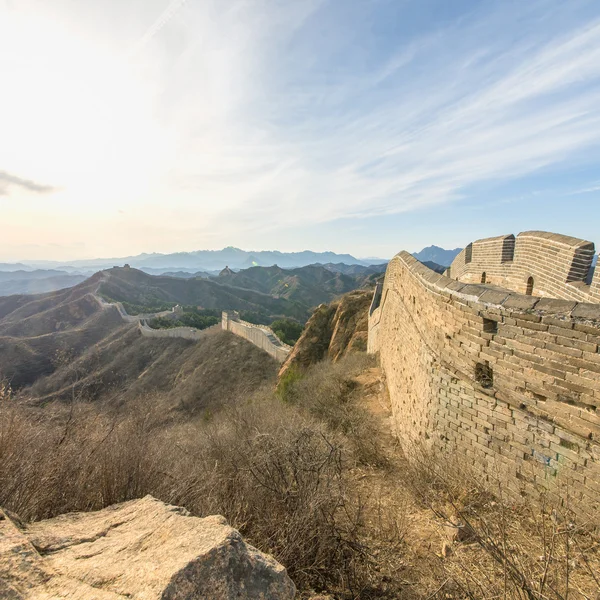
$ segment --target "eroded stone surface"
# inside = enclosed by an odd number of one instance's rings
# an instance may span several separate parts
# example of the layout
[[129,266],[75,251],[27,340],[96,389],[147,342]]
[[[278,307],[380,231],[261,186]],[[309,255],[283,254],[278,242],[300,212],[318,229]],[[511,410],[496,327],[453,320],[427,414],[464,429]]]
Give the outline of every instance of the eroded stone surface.
[[239,599],[286,599],[295,597],[295,588],[284,567],[271,558],[245,543],[239,533],[227,525],[222,516],[202,518],[191,517],[185,509],[167,505],[148,496],[143,499],[127,502],[94,513],[73,513],[26,526],[20,526],[17,521],[0,511],[0,597],[18,600],[61,598],[88,600],[114,600],[124,598],[144,600]]

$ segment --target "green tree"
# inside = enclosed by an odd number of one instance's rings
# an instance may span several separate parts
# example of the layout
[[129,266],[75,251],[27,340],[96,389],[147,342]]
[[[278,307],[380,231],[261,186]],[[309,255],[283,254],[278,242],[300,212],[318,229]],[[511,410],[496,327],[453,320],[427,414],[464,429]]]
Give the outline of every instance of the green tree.
[[289,319],[279,319],[272,322],[270,327],[280,340],[287,344],[292,345],[298,340],[303,330],[303,326],[297,322]]

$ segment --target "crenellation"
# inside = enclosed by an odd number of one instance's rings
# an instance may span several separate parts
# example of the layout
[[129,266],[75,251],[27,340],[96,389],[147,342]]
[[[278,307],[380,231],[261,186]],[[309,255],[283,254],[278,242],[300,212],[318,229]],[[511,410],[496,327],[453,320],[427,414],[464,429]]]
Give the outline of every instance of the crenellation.
[[478,240],[472,243],[458,255],[447,272],[456,280],[466,284],[479,283],[501,286],[522,294],[588,302],[600,301],[600,287],[595,277],[589,282],[595,248],[592,242],[566,236],[537,231],[530,231],[519,234],[516,238],[512,235]]
[[[583,240],[536,232],[472,242],[470,262],[466,262],[464,250],[449,269],[454,278],[434,275],[408,253],[400,253],[390,261],[381,293],[382,302],[370,315],[368,352],[379,352],[393,408],[395,425],[409,455],[412,443],[425,443],[441,452],[460,452],[489,482],[502,472],[507,492],[517,496],[534,495],[539,485],[551,486],[562,477],[567,478],[581,506],[600,507],[596,491],[600,477],[600,308],[587,290],[584,298],[569,292],[569,277],[582,275],[593,254],[593,245]],[[524,273],[531,273],[545,289],[534,296],[522,295]],[[523,266],[523,257],[539,256],[554,265]],[[476,381],[478,364],[490,370],[492,380]],[[483,285],[480,278],[482,265],[490,277]],[[562,295],[551,296],[551,291],[560,289]],[[600,281],[595,274],[591,288]]]

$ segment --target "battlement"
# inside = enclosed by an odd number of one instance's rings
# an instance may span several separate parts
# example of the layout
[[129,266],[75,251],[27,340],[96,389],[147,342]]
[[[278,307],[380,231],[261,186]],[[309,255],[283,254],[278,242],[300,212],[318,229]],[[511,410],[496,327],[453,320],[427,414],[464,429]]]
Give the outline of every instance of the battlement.
[[[476,241],[459,255],[450,270],[453,278],[435,273],[404,251],[394,257],[388,265],[382,291],[377,289],[369,316],[368,352],[378,352],[392,405],[395,426],[408,457],[412,447],[424,445],[444,453],[457,454],[492,484],[500,480],[507,495],[517,498],[534,497],[540,490],[547,489],[558,499],[564,499],[561,485],[567,485],[570,505],[577,511],[597,516],[600,483],[600,297],[593,302],[562,297],[558,299],[520,293],[525,273],[536,278],[545,295],[558,288],[567,297],[571,286],[587,299],[598,284],[597,273],[590,286],[581,279],[594,251],[591,242],[535,231],[517,235]],[[486,273],[486,284],[481,284],[482,266]]]
[[268,326],[258,325],[241,320],[237,311],[223,311],[221,326],[223,330],[229,331],[249,341],[269,354],[279,362],[282,363],[286,360],[292,348],[280,340]]
[[600,269],[593,271],[592,264],[595,252],[595,247],[593,242],[559,234],[539,231],[521,232],[517,237],[510,235],[481,239],[471,243],[456,257],[446,274],[456,280],[468,283],[480,283],[500,286],[522,294],[587,302],[600,302]]

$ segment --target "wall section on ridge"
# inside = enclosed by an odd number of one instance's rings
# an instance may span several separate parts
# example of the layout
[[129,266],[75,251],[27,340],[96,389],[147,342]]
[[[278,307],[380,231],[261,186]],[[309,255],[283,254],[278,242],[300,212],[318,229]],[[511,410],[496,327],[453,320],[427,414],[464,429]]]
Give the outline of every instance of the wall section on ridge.
[[531,278],[534,296],[558,298],[586,302],[600,302],[600,271],[596,270],[592,282],[588,281],[595,250],[594,244],[588,241],[563,235],[539,231],[527,231],[519,234],[516,238],[512,235],[503,236],[478,240],[467,246],[455,259],[449,269],[449,276],[462,282],[491,284],[505,287],[523,294],[528,293],[528,282]]
[[279,362],[282,363],[287,359],[292,347],[280,341],[269,327],[254,324],[241,320],[235,311],[223,311],[221,328],[227,330],[249,341],[269,354]]
[[[463,283],[433,272],[404,251],[393,258],[388,265],[379,305],[372,308],[369,320],[368,352],[379,352],[393,408],[395,427],[407,450],[416,443],[445,452],[459,452],[483,477],[494,480],[500,477],[508,492],[515,497],[535,493],[539,488],[558,489],[554,482],[569,480],[572,504],[585,512],[600,508],[600,305],[531,297],[488,286]],[[489,246],[506,247],[502,238]]]

